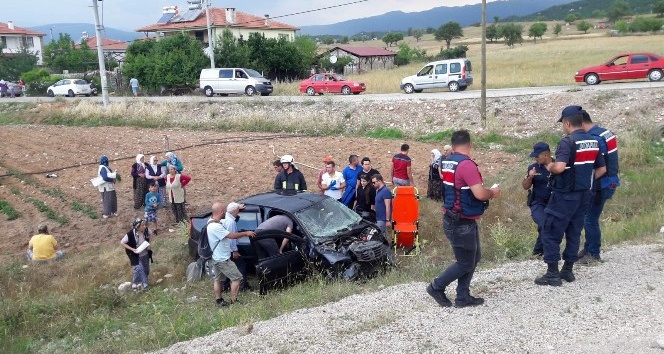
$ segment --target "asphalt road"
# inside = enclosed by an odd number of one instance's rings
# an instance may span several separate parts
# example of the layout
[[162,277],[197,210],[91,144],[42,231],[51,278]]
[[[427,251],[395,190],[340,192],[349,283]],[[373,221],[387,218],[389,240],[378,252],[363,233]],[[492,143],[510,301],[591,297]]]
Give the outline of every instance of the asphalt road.
[[[327,95],[310,97],[303,94],[294,96],[269,96],[265,97],[259,96],[250,97],[242,96],[233,96],[225,97],[217,96],[210,98],[203,96],[147,96],[135,98],[131,97],[120,97],[110,96],[110,102],[124,102],[136,100],[142,100],[160,102],[199,102],[245,100],[256,100],[282,102],[300,102],[323,99],[342,102],[363,101],[389,102],[395,100],[451,100],[474,99],[480,98],[482,92],[478,89],[461,92],[449,92],[445,90],[437,90],[433,92],[428,92],[408,94],[402,93],[374,94],[365,94],[345,96],[341,95]],[[583,84],[576,84],[565,86],[529,87],[494,89],[487,90],[487,97],[492,98],[529,95],[542,95],[583,90],[605,91],[620,90],[629,90],[653,88],[664,88],[664,81],[656,82],[649,82],[623,82],[603,83],[598,85],[590,86]],[[48,102],[54,102],[57,98],[43,97],[21,97],[8,100],[18,102],[29,102],[33,103]],[[101,102],[101,96],[95,97],[77,97],[81,99]],[[3,97],[0,102],[6,102]],[[475,88],[480,87],[476,84]]]

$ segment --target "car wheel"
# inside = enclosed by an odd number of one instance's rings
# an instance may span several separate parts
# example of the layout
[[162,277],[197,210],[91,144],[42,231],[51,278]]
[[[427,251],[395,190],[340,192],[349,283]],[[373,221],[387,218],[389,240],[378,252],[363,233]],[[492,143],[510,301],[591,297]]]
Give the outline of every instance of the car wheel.
[[649,81],[660,81],[662,78],[662,70],[656,69],[654,69],[649,72],[648,77]]
[[350,95],[351,93],[351,88],[348,86],[343,86],[341,92],[344,95]]
[[73,91],[74,90],[69,90],[67,94],[68,97],[75,97],[75,95]]
[[52,90],[48,90],[47,95],[49,97],[54,97],[54,92]]
[[412,84],[406,84],[403,89],[406,94],[410,94],[414,92],[416,92]]
[[458,82],[454,81],[453,81],[449,83],[448,86],[449,91],[454,92],[460,91],[459,90],[459,86]]
[[214,95],[214,91],[213,90],[210,86],[206,86],[204,89],[204,94],[208,97],[212,97]]
[[461,91],[465,91],[467,88],[467,86],[459,86],[458,90]]
[[314,88],[312,87],[308,87],[306,90],[306,94],[309,96],[314,96],[315,94],[316,93]]
[[595,85],[600,83],[600,81],[598,75],[594,73],[590,73],[585,76],[584,80],[587,85]]
[[247,86],[245,90],[245,94],[248,96],[253,96],[256,92],[254,87],[252,86]]

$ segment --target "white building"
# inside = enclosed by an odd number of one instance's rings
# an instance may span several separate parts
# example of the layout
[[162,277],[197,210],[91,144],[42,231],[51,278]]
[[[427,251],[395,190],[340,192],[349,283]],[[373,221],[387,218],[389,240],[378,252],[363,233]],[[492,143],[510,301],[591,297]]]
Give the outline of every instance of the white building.
[[21,52],[23,48],[37,56],[37,65],[43,65],[43,38],[46,34],[15,26],[13,22],[10,21],[6,23],[0,22],[0,45],[3,55],[7,55],[10,56]]

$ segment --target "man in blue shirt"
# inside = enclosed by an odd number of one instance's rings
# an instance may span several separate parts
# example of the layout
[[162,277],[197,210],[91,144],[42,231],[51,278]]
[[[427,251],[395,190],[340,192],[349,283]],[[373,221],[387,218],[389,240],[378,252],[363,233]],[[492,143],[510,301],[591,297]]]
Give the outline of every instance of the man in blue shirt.
[[[390,225],[391,219],[391,209],[392,193],[386,186],[382,176],[380,174],[376,174],[371,177],[371,182],[376,189],[375,208],[377,221],[376,222],[377,226],[385,233],[388,225]],[[386,239],[391,243],[391,238],[386,235]]]
[[[247,231],[239,233],[232,233],[225,229],[221,222],[224,213],[224,209],[222,203],[214,203],[212,206],[212,217],[208,220],[207,229],[209,245],[213,250],[212,258],[209,262],[214,275],[214,291],[217,305],[223,307],[233,303],[237,300],[237,296],[242,276],[237,267],[231,260],[231,251],[230,240],[246,236],[255,237],[254,231]],[[225,301],[222,296],[222,283],[226,278],[230,278],[231,282],[230,293],[230,303]]]
[[343,204],[352,209],[355,201],[356,196],[356,192],[357,182],[359,174],[362,170],[359,166],[359,159],[357,155],[350,155],[349,160],[349,164],[343,169],[342,174],[346,183],[346,187],[342,196],[341,201]]
[[552,162],[551,154],[549,145],[543,142],[538,142],[533,147],[533,151],[529,156],[535,158],[535,163],[528,165],[527,174],[522,183],[522,187],[529,191],[528,205],[531,211],[531,216],[537,227],[538,234],[532,255],[536,256],[543,256],[543,248],[541,238],[541,233],[545,218],[545,208],[549,201],[552,189],[548,186],[550,173],[545,166]]

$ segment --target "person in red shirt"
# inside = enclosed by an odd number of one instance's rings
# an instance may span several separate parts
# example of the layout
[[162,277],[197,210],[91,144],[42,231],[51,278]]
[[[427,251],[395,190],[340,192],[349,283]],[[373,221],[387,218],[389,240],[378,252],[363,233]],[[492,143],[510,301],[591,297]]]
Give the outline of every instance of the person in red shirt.
[[453,133],[451,141],[454,152],[448,157],[441,159],[440,165],[443,182],[444,211],[443,226],[444,232],[449,241],[455,256],[456,261],[431,282],[426,291],[441,307],[451,307],[452,303],[445,294],[446,287],[456,280],[457,284],[456,290],[457,294],[454,305],[458,307],[477,306],[485,303],[482,298],[471,296],[469,287],[477,264],[481,257],[479,236],[477,222],[488,205],[488,200],[500,197],[500,190],[497,186],[489,189],[483,186],[483,180],[477,165],[469,156],[471,152],[471,146],[470,133],[466,130],[461,130]]
[[192,180],[189,176],[184,174],[178,173],[176,167],[169,164],[168,169],[169,173],[166,177],[166,188],[169,200],[171,202],[172,210],[176,220],[176,223],[185,222],[186,218],[185,203],[185,194],[184,187]]
[[409,149],[409,144],[402,144],[400,153],[394,155],[391,161],[391,177],[392,183],[396,186],[415,186],[412,174],[411,163],[411,159],[408,155]]

